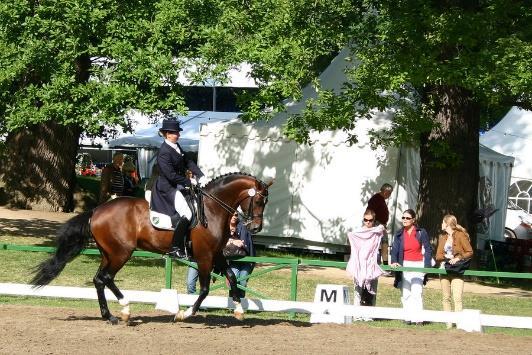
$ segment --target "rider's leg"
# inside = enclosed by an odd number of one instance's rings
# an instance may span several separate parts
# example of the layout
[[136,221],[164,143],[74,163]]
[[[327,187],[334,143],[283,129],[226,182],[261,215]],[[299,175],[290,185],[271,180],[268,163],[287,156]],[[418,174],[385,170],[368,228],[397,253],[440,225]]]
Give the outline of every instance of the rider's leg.
[[189,225],[189,221],[186,217],[182,216],[178,221],[174,231],[172,242],[172,246],[169,253],[170,257],[183,258],[187,257],[184,243],[186,234],[187,234]]
[[170,257],[185,258],[186,256],[185,244],[185,239],[188,229],[190,221],[192,214],[184,197],[180,191],[176,191],[175,196],[174,202],[176,211],[180,217],[177,221],[175,228],[173,237],[171,250],[169,253]]

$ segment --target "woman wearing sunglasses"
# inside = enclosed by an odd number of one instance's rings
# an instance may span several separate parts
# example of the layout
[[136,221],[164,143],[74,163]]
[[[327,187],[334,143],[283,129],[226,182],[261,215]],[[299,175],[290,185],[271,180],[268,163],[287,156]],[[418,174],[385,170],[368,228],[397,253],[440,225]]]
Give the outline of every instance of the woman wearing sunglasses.
[[[351,253],[346,270],[353,279],[354,283],[354,305],[369,306],[375,306],[376,302],[376,295],[378,282],[378,278],[383,272],[380,268],[377,262],[377,258],[380,242],[385,230],[383,225],[379,225],[375,226],[375,212],[369,209],[364,212],[362,226],[353,232],[347,233],[351,248]],[[361,318],[360,320],[372,320],[368,318]]]
[[[411,208],[403,212],[402,218],[403,228],[398,231],[394,237],[391,253],[391,268],[402,267],[431,268],[432,251],[428,235],[425,229],[421,228],[416,225],[416,214]],[[401,299],[405,316],[405,322],[408,324],[415,324],[422,325],[421,311],[423,310],[423,306],[422,293],[424,281],[424,273],[415,271],[403,271],[400,284],[402,295]],[[400,287],[395,282],[393,286]]]

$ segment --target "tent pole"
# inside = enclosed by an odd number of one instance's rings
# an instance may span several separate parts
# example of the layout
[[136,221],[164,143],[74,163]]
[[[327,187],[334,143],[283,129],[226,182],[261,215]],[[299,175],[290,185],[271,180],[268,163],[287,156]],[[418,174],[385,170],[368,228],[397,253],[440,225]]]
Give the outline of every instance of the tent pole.
[[[494,254],[493,246],[492,243],[491,238],[488,234],[488,240],[490,247],[491,252],[494,264],[495,270],[495,272],[498,272],[498,267],[497,269],[496,260]],[[496,278],[499,285],[500,283],[500,281],[498,277]]]

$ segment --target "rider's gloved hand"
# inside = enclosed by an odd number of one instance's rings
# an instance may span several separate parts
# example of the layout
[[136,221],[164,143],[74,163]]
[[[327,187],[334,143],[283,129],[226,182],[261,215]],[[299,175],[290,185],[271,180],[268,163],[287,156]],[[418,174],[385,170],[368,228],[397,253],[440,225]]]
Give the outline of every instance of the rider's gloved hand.
[[190,181],[192,186],[196,186],[198,183],[196,179],[192,177],[191,179],[190,177]]
[[199,180],[198,182],[200,186],[201,187],[205,187],[205,186],[208,182],[208,178],[207,180],[206,176],[202,176]]

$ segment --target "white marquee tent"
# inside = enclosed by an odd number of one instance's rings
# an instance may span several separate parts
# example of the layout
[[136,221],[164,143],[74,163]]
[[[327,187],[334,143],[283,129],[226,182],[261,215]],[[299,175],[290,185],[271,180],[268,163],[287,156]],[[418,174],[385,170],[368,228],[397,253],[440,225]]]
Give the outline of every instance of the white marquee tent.
[[532,160],[529,154],[532,154],[532,111],[525,110],[513,107],[502,119],[499,123],[480,137],[480,142],[484,145],[500,153],[511,156],[515,158],[515,162],[512,174],[512,180],[532,180]]
[[[391,214],[389,229],[393,232],[399,225],[402,210],[416,207],[419,170],[419,155],[414,148],[371,149],[367,133],[369,129],[385,127],[390,123],[391,112],[374,114],[373,119],[360,121],[355,129],[360,142],[350,147],[345,142],[348,135],[342,131],[331,131],[311,134],[313,144],[309,146],[298,144],[283,137],[281,132],[287,113],[279,114],[270,121],[245,124],[236,120],[206,124],[201,128],[198,162],[203,171],[211,178],[229,172],[240,171],[250,173],[265,181],[269,177],[275,177],[275,182],[270,189],[270,197],[265,213],[264,227],[257,240],[264,244],[312,248],[329,251],[342,250],[345,244],[347,231],[361,224],[361,217],[369,199],[385,182],[394,185],[394,191],[388,203]],[[501,178],[510,174],[511,166],[502,156],[482,147],[480,161],[486,168],[495,189],[493,203],[498,209],[500,201],[506,201],[508,182]],[[348,64],[344,50],[319,77],[325,88],[337,89],[345,79],[344,70]],[[490,234],[502,236],[503,232],[495,229],[503,226],[504,217],[497,213],[492,220]],[[299,112],[305,103],[303,102],[287,103],[288,114]],[[316,92],[310,86],[304,89],[304,98],[314,97]],[[501,219],[493,224],[494,218]]]

